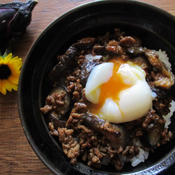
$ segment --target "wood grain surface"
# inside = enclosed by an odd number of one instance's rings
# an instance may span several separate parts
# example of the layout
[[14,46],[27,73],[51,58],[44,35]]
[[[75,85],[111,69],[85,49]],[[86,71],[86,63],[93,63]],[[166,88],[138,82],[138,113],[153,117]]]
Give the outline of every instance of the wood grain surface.
[[[5,175],[36,175],[40,174],[45,175],[50,175],[52,174],[48,168],[40,161],[31,148],[23,132],[19,118],[17,106],[17,92],[13,92],[6,95],[7,96],[0,95],[0,174]],[[38,4],[34,10],[33,13],[32,21],[26,32],[20,40],[16,43],[15,48],[14,54],[22,57],[24,61],[27,54],[33,43],[44,29],[48,26],[47,25],[67,11],[78,5],[82,4],[90,0],[39,0]],[[140,1],[148,3],[163,9],[174,15],[175,15],[175,0],[140,0]],[[0,0],[0,3],[6,3],[14,0]]]

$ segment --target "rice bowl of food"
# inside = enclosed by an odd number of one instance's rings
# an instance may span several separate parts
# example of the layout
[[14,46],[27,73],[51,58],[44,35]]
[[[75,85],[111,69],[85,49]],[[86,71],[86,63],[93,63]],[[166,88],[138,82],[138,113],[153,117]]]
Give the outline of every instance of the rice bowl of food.
[[[175,154],[173,142],[175,131],[172,126],[174,122],[175,98],[172,92],[174,88],[174,39],[174,31],[166,27],[170,24],[175,27],[174,17],[154,7],[134,1],[97,1],[74,9],[55,21],[46,29],[32,48],[25,63],[22,73],[20,83],[19,109],[24,129],[30,143],[43,162],[55,173],[72,174],[149,174],[153,171],[155,175],[173,164]],[[34,64],[31,59],[38,56],[41,58]],[[161,22],[157,21],[157,16],[161,17]],[[151,17],[146,14],[151,13]],[[139,12],[140,16],[136,18]]]

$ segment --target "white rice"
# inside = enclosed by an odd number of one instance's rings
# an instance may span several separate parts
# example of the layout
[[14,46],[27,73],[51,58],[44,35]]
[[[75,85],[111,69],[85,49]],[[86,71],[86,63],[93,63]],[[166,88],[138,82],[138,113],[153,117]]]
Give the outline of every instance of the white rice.
[[161,61],[162,62],[163,62],[165,66],[169,71],[171,74],[171,80],[174,81],[175,79],[175,77],[172,72],[171,63],[169,61],[169,57],[168,57],[166,52],[161,50],[160,48],[158,51],[156,51],[154,50],[159,57],[159,58]]
[[170,72],[172,71],[171,67],[171,63],[169,62],[169,58],[166,53],[166,52],[161,50],[160,48],[158,51],[155,51],[157,55],[158,55],[160,60],[162,60],[160,61],[164,63],[164,64]]
[[149,152],[144,150],[144,149],[141,148],[142,146],[142,144],[138,138],[135,138],[133,141],[135,146],[136,146],[140,147],[139,150],[139,154],[132,158],[133,159],[127,160],[132,163],[130,164],[134,167],[141,163],[142,162],[143,162],[148,158],[149,154]]
[[[148,160],[149,152],[144,150],[141,148],[139,148],[139,154],[134,157],[133,158],[128,161],[130,161],[132,166],[134,167],[141,163],[142,162],[144,162],[147,158]],[[174,75],[172,73],[171,62],[170,64],[169,59],[165,51],[159,50],[160,51],[155,51],[159,57],[159,59],[163,62],[167,69],[171,72],[173,80],[174,80]],[[165,128],[168,128],[169,124],[170,126],[171,120],[171,116],[172,118],[174,111],[175,113],[175,102],[173,99],[170,104],[172,106],[168,109],[170,109],[170,113],[162,117],[164,118],[166,122],[165,124]],[[135,143],[136,146],[141,146],[141,142],[138,140],[136,140]],[[154,97],[156,97],[156,94],[153,94]]]
[[166,115],[162,117],[165,119],[166,123],[165,124],[165,128],[168,128],[169,124],[170,126],[171,120],[171,116],[172,118],[174,111],[175,113],[175,102],[173,99],[170,104],[172,106],[168,109],[170,109],[170,113],[169,113]]
[[142,162],[143,162],[148,158],[149,154],[150,153],[146,151],[141,148],[139,148],[139,154],[134,157],[129,161],[131,161],[131,165],[134,167],[141,163]]

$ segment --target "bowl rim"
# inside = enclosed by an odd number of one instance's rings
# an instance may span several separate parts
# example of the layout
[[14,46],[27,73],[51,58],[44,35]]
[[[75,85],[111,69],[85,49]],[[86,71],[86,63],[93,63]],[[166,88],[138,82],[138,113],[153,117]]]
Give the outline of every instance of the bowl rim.
[[[35,50],[35,48],[43,37],[47,32],[49,30],[58,22],[75,12],[80,10],[80,9],[95,5],[115,3],[122,3],[129,4],[127,3],[139,5],[153,10],[169,18],[175,23],[175,16],[166,11],[165,10],[147,3],[138,1],[136,0],[124,0],[126,1],[120,0],[92,0],[88,2],[85,2],[70,9],[63,13],[55,19],[50,22],[34,41],[28,51],[24,60],[19,79],[18,90],[18,96],[17,100],[19,117],[20,119],[23,130],[28,142],[37,156],[44,164],[49,170],[55,174],[62,175],[64,175],[59,169],[52,165],[52,162],[47,159],[44,158],[43,154],[40,150],[36,145],[31,135],[25,120],[24,113],[22,109],[22,103],[21,99],[22,95],[22,90],[21,92],[23,78],[25,73],[26,66],[27,66],[29,62],[29,58],[31,57],[31,53]],[[173,149],[173,153],[168,153],[164,158],[164,160],[159,160],[155,166],[158,166],[163,164],[168,161],[169,161],[168,166],[166,167],[164,166],[158,169],[157,173],[163,172],[166,168],[171,166],[175,163],[174,162],[170,160],[175,160],[175,149]],[[152,169],[153,168],[151,167],[144,170],[143,169],[143,173],[152,173],[148,171]],[[140,170],[134,173],[130,172],[129,175],[139,175]],[[125,175],[129,173],[124,173]],[[101,172],[100,170],[97,172]],[[117,173],[116,175],[119,173],[115,172]]]

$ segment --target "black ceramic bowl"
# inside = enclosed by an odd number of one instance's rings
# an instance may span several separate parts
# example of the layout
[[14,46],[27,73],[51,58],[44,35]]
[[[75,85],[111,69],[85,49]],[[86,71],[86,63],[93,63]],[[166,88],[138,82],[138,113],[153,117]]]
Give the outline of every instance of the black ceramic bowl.
[[[92,169],[82,163],[78,163],[76,166],[72,166],[66,157],[63,153],[61,148],[54,138],[49,133],[47,126],[47,122],[40,111],[40,107],[44,104],[44,100],[49,90],[47,82],[47,76],[56,61],[56,56],[64,52],[69,45],[84,36],[92,36],[100,34],[110,30],[115,27],[119,27],[123,30],[136,35],[142,39],[144,47],[145,46],[152,49],[160,49],[165,50],[170,58],[170,61],[172,65],[173,73],[175,73],[175,18],[166,12],[155,7],[142,3],[134,1],[122,0],[104,0],[100,1],[97,1],[80,6],[72,10],[60,17],[50,25],[47,28],[40,36],[35,43],[29,53],[23,67],[20,79],[19,88],[19,111],[23,127],[27,138],[32,147],[41,160],[56,174],[79,175],[85,174],[86,175],[122,175],[127,174],[134,175],[145,174],[143,175],[156,174],[162,172],[169,167],[175,162],[175,139],[173,139],[171,143],[164,146],[157,150],[155,154],[150,154],[149,159],[145,162],[134,168],[126,167],[120,172],[115,171],[110,168],[105,170],[98,170]],[[175,98],[175,93],[173,93],[173,98]],[[172,130],[175,130],[172,126],[171,125]]]

